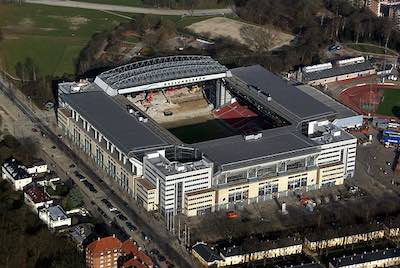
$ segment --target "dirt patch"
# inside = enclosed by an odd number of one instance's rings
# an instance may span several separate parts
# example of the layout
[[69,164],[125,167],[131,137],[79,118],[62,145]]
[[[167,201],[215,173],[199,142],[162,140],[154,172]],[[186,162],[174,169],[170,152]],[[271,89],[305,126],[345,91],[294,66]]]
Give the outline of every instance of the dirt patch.
[[249,47],[252,50],[270,50],[290,43],[294,36],[278,30],[271,26],[263,26],[263,27],[250,24],[222,17],[218,17],[191,24],[188,28],[198,34],[206,36],[212,39],[221,38],[229,38]]
[[70,28],[72,30],[77,30],[79,29],[81,25],[87,24],[89,21],[89,19],[85,17],[80,16],[76,16],[74,17],[69,17],[65,19],[70,23],[69,29]]

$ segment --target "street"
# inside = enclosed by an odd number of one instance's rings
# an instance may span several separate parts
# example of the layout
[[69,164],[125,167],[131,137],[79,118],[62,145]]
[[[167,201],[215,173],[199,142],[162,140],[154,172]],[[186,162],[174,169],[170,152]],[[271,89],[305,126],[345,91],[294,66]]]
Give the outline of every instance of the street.
[[114,11],[127,13],[148,14],[158,15],[179,16],[217,16],[229,14],[233,14],[233,10],[229,8],[219,9],[200,9],[190,10],[176,9],[154,8],[137,7],[129,6],[115,5],[105,4],[91,3],[75,1],[61,0],[26,0],[25,3],[38,4],[66,7],[70,7],[87,9],[102,10]]

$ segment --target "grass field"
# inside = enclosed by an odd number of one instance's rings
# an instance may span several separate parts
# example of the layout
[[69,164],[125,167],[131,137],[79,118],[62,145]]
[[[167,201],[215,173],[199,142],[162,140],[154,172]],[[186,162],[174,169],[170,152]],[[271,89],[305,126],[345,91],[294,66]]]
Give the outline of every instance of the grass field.
[[[400,107],[400,93],[400,89],[384,89],[384,95],[383,102],[379,105],[378,109],[378,113],[382,115],[395,116],[399,116],[399,114],[395,114],[396,110],[398,111]],[[399,107],[399,108],[396,109],[396,107]]]
[[[385,54],[385,49],[384,47],[372,44],[360,43],[359,44],[353,43],[348,43],[350,44],[346,44],[346,46],[355,50],[362,52],[378,54]],[[387,49],[387,54],[390,55],[397,55],[397,53],[389,49]]]
[[16,5],[0,5],[0,26],[4,34],[4,40],[0,42],[0,65],[12,74],[15,74],[15,64],[19,61],[24,61],[26,57],[31,57],[38,66],[42,75],[60,75],[64,73],[74,74],[74,63],[80,51],[86,44],[93,34],[105,30],[109,30],[123,21],[128,19],[99,11],[71,8],[55,7],[40,5],[24,4],[20,6]]

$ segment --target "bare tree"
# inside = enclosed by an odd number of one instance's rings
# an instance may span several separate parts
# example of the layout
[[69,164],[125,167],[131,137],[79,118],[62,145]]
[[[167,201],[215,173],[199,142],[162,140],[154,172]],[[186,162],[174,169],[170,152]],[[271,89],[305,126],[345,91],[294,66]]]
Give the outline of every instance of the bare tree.
[[249,44],[252,49],[259,52],[265,52],[271,49],[276,42],[277,40],[277,34],[266,28],[247,26],[248,25],[241,27],[240,31],[242,38],[247,42],[245,43]]

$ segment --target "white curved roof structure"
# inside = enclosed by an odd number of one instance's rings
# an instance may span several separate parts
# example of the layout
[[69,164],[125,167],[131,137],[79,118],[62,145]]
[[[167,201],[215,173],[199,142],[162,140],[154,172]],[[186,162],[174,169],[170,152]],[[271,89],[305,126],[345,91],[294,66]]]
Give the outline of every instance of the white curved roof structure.
[[187,55],[183,56],[179,56],[161,57],[137,62],[117,67],[108,71],[102,73],[95,78],[95,83],[110,95],[125,94],[141,91],[162,88],[179,85],[222,78],[227,76],[229,72],[227,68],[208,56],[200,56]]

